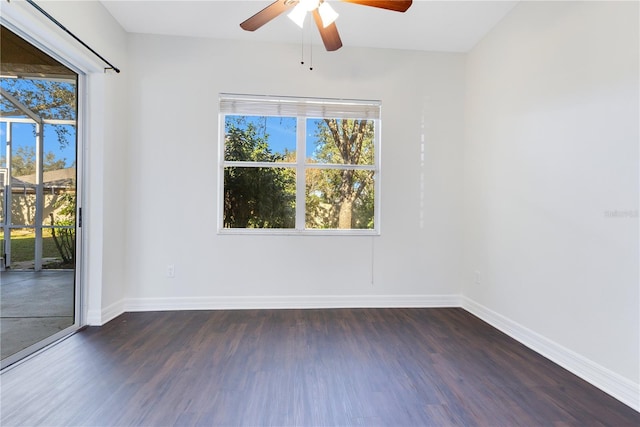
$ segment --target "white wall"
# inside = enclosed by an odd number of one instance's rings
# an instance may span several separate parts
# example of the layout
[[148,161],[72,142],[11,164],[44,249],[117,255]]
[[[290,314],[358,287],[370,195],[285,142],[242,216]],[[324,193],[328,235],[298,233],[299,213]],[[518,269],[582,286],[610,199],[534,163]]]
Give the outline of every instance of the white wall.
[[[330,54],[314,47],[314,71],[300,65],[300,46],[143,35],[131,35],[129,48],[131,80],[127,98],[131,129],[126,157],[129,171],[127,190],[127,309],[296,306],[452,304],[452,295],[459,294],[461,176],[460,172],[463,136],[464,56],[460,55],[345,48]],[[382,99],[382,233],[381,237],[258,236],[218,235],[216,231],[218,130],[218,96],[219,92],[373,99]],[[175,264],[175,279],[164,277],[168,264]]]
[[640,374],[640,325],[638,223],[639,62],[638,2],[522,2],[468,55],[466,107],[465,182],[464,294],[473,310],[542,345],[567,357],[574,355],[577,370],[584,368],[583,376],[602,375],[618,379],[609,384],[633,406],[638,409]]

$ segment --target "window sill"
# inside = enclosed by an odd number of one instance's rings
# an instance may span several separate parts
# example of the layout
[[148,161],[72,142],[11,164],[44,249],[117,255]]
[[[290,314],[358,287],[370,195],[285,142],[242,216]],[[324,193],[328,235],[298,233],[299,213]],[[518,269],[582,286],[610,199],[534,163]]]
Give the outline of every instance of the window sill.
[[222,235],[233,235],[256,236],[380,236],[380,230],[360,230],[356,229],[348,230],[331,229],[313,230],[278,229],[229,229],[225,228],[218,230],[217,234]]

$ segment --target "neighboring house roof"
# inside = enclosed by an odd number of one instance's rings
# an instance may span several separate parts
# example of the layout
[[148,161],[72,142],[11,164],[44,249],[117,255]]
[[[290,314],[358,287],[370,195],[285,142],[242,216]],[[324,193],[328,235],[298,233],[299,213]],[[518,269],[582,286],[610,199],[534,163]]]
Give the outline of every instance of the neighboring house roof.
[[35,188],[35,185],[21,180],[15,177],[12,177],[11,182],[11,184],[12,188],[16,189],[23,188]]
[[[43,181],[44,187],[49,189],[56,188],[70,188],[75,187],[76,177],[76,167],[72,167],[68,168],[49,171],[43,172]],[[16,177],[12,177],[11,186],[16,190],[26,188],[35,188],[36,178],[36,174],[27,175]]]

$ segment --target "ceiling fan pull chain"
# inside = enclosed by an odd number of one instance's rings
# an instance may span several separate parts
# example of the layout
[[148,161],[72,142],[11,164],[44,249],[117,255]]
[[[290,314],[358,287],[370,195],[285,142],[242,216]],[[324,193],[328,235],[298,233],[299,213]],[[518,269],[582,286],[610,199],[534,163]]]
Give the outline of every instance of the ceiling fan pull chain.
[[[308,28],[308,37],[307,37],[309,45],[309,59],[310,65],[309,70],[312,71],[313,69],[313,41],[315,32],[314,34],[311,29],[309,25]],[[308,20],[312,21],[312,19],[310,15]]]
[[304,27],[303,26],[300,30],[301,38],[301,57],[300,64],[303,65],[305,64],[304,57],[304,53],[305,31]]

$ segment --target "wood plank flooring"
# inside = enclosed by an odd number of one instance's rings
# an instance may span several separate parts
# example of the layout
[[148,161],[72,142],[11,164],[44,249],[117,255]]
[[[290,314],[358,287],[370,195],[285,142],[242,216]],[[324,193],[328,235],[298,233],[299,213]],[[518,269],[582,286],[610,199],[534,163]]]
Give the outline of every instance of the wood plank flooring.
[[461,309],[325,309],[321,310],[252,310],[127,313],[101,327],[87,329],[1,375],[1,426],[321,426],[640,426],[640,414],[513,340]]

